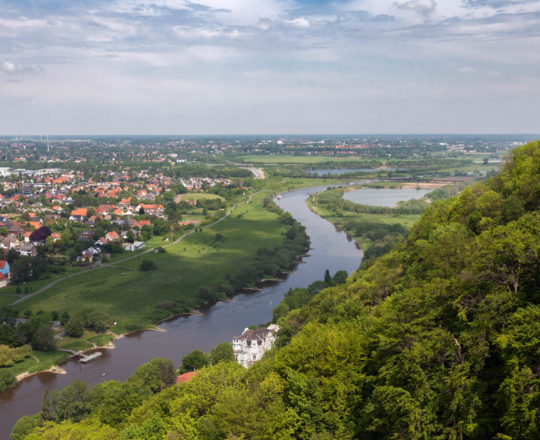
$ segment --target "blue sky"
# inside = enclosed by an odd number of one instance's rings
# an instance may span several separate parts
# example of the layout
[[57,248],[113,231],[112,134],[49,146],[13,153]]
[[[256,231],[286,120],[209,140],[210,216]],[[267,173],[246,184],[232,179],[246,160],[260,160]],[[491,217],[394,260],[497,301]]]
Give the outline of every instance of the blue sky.
[[0,0],[0,134],[111,134],[366,133],[485,133],[540,132],[540,0],[96,0]]

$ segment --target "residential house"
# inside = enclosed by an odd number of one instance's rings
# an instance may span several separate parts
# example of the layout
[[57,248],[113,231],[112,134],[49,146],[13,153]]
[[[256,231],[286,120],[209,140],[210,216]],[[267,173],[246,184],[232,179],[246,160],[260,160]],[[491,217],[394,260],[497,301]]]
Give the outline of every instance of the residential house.
[[4,238],[3,239],[0,243],[0,247],[7,249],[17,248],[20,244],[20,242],[16,235],[12,234],[10,234]]
[[280,327],[272,323],[268,328],[260,328],[256,330],[249,330],[247,327],[243,332],[241,336],[235,336],[232,340],[233,351],[237,362],[241,365],[246,368],[250,366],[255,362],[261,359],[264,353],[272,348],[275,341],[275,336]]
[[149,204],[141,203],[137,206],[137,210],[143,209],[145,214],[152,215],[160,217],[163,217],[164,208],[163,205],[159,204]]
[[88,209],[86,208],[78,208],[74,210],[73,210],[70,215],[69,220],[77,222],[83,222],[88,213]]
[[4,260],[0,261],[0,275],[4,276],[7,279],[11,278],[10,277],[10,266],[8,262]]
[[29,243],[25,243],[20,246],[18,250],[21,255],[24,256],[33,256],[33,257],[37,255],[37,251],[35,247],[31,244]]
[[186,383],[198,374],[198,371],[191,371],[178,376],[177,375],[176,382],[177,384],[182,383]]
[[124,244],[124,247],[126,251],[133,252],[141,250],[145,248],[146,246],[144,242],[138,241],[134,241],[136,242]]
[[111,231],[106,233],[105,238],[106,238],[108,242],[115,241],[120,241],[122,240],[118,232],[114,231]]

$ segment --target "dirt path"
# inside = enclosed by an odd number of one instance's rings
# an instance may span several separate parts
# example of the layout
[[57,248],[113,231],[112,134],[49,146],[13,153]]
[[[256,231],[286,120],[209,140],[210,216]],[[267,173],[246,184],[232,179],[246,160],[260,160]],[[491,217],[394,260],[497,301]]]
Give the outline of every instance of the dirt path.
[[[156,246],[148,249],[142,252],[116,261],[112,263],[102,264],[96,267],[93,267],[85,271],[77,272],[53,281],[40,289],[34,292],[24,295],[9,305],[15,305],[29,298],[42,293],[57,284],[63,281],[89,272],[116,265],[139,257],[152,252],[158,247],[167,248],[177,244],[184,239],[195,232],[195,230],[191,230],[178,238],[172,242],[162,246]],[[232,207],[223,217],[203,227],[205,229],[210,228],[227,218],[239,205],[239,204]],[[245,203],[248,204],[252,201],[252,195],[249,196]]]

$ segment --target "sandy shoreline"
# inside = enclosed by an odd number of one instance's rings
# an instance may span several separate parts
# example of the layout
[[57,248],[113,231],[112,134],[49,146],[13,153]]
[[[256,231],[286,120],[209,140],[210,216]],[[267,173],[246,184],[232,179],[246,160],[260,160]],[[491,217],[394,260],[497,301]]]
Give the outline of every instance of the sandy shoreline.
[[17,383],[18,382],[20,382],[25,379],[42,373],[66,374],[68,373],[62,368],[56,365],[54,365],[48,369],[30,373],[28,371],[20,374],[16,376]]

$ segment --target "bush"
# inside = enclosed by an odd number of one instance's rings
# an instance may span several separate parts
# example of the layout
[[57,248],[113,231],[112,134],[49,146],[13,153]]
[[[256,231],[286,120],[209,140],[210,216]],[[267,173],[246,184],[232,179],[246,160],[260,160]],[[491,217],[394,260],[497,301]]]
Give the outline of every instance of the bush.
[[65,329],[66,333],[70,336],[78,338],[82,336],[84,332],[84,328],[82,323],[80,320],[71,318],[67,323],[66,322]]
[[157,269],[157,267],[153,261],[149,260],[144,260],[140,263],[139,270],[142,271],[153,271]]
[[183,357],[181,366],[180,367],[180,373],[185,373],[190,371],[194,371],[200,369],[209,365],[209,356],[205,353],[199,350],[194,350],[194,351]]
[[225,342],[220,344],[211,350],[211,355],[210,353],[212,364],[214,365],[220,362],[234,362],[235,358],[231,343]]
[[16,379],[14,374],[8,370],[0,369],[0,393],[4,391],[6,389],[12,387],[16,384]]
[[47,351],[51,351],[55,349],[55,343],[54,336],[53,332],[49,326],[45,325],[41,325],[36,331],[32,339],[31,345],[34,350]]

